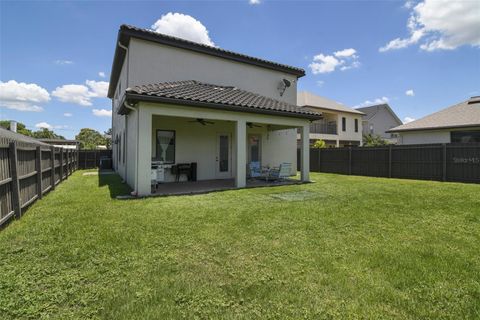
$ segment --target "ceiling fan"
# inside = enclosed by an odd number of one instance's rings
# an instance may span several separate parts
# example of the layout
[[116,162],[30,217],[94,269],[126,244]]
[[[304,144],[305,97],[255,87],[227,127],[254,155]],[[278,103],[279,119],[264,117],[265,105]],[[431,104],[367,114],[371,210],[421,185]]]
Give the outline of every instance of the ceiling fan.
[[258,128],[263,127],[260,125],[258,125],[251,122],[248,122],[246,123],[249,128],[257,127]]
[[204,126],[210,124],[214,124],[214,122],[208,121],[204,119],[200,118],[198,118],[196,119],[188,122],[197,122],[203,125]]

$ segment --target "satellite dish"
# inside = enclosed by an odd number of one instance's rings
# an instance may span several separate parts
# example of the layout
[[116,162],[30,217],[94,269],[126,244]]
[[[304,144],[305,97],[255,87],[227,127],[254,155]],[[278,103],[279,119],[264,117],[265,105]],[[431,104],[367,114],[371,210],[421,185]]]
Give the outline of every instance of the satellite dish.
[[291,86],[291,82],[290,81],[286,79],[281,79],[283,80],[279,82],[277,89],[279,90],[280,96],[284,96],[283,95],[286,89],[287,88]]

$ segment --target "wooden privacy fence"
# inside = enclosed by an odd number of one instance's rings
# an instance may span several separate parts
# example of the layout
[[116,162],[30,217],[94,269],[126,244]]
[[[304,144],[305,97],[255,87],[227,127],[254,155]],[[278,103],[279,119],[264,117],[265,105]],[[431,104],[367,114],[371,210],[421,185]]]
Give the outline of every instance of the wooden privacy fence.
[[80,150],[79,153],[78,165],[79,169],[86,169],[99,168],[100,166],[100,159],[105,158],[112,158],[112,150]]
[[[480,144],[436,144],[434,145],[408,145],[377,147],[359,147],[337,148],[310,149],[310,171],[319,172],[381,177],[461,182],[480,183]],[[300,167],[300,155],[298,151],[298,167]]]
[[66,179],[77,169],[78,159],[78,155],[77,150],[70,149],[56,148],[46,145],[30,145],[14,142],[10,142],[7,144],[0,144],[0,226],[7,222],[12,217],[20,218],[25,209],[31,204],[41,197],[46,193],[54,189],[57,184]]

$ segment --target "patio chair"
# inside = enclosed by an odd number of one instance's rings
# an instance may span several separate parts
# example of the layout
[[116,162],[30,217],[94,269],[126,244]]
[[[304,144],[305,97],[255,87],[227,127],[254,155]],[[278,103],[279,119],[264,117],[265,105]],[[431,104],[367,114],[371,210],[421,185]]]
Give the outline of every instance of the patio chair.
[[260,162],[250,162],[249,165],[249,178],[258,178],[262,177],[262,170],[260,164]]
[[291,168],[291,163],[283,163],[277,168],[273,168],[269,170],[265,176],[265,180],[268,181],[283,180],[290,176]]

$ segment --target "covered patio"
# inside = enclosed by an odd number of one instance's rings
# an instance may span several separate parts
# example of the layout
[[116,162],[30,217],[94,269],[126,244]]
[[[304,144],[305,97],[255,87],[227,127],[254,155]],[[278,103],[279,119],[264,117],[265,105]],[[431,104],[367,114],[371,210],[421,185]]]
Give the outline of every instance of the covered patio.
[[[309,143],[310,121],[320,118],[320,114],[298,109],[295,105],[264,97],[232,87],[224,87],[189,81],[170,84],[163,84],[140,87],[127,90],[127,99],[121,112],[136,111],[133,115],[136,119],[136,146],[133,171],[126,179],[133,186],[137,196],[202,193],[218,190],[299,183],[292,179],[300,170],[300,181],[309,183]],[[251,180],[249,168],[252,163],[259,165],[268,172],[285,169],[278,182]],[[300,136],[300,168],[297,168],[297,131]],[[184,166],[193,168],[185,175],[179,174],[179,168]],[[218,95],[224,95],[223,100],[219,103]],[[170,98],[173,90],[176,95],[174,99]]]

